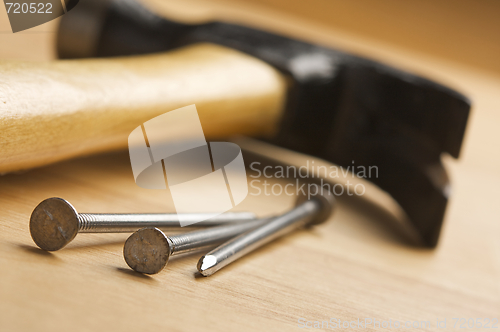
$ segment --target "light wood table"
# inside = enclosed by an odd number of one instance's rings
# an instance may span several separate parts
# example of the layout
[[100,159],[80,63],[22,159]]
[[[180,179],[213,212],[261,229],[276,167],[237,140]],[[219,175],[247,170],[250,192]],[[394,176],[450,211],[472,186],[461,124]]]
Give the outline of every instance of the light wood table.
[[[172,260],[164,271],[154,276],[137,275],[127,267],[122,256],[122,247],[127,234],[81,234],[62,251],[51,253],[43,252],[35,246],[29,235],[28,222],[31,211],[41,200],[53,196],[65,197],[81,212],[160,212],[173,210],[167,192],[141,189],[134,183],[127,152],[119,152],[73,160],[18,174],[0,176],[0,331],[240,331],[261,330],[270,331],[299,330],[299,318],[309,321],[328,321],[332,318],[348,321],[369,318],[385,321],[429,321],[431,326],[423,330],[438,331],[437,322],[446,320],[447,329],[453,330],[454,318],[500,318],[500,76],[426,53],[413,52],[358,35],[354,35],[263,6],[240,1],[232,7],[228,1],[189,1],[154,4],[158,8],[194,21],[217,13],[220,17],[249,23],[370,56],[429,77],[455,88],[471,97],[474,105],[460,161],[444,158],[453,183],[453,195],[450,201],[440,242],[437,250],[427,250],[409,245],[395,225],[398,214],[393,202],[375,189],[368,191],[366,199],[341,198],[338,209],[327,224],[283,238],[251,254],[209,278],[195,277],[197,255]],[[0,57],[37,60],[53,58],[53,28],[52,24],[14,36],[5,32],[0,35]],[[254,211],[261,215],[283,212],[292,206],[294,198],[287,196],[250,196],[236,209]],[[263,152],[270,153],[290,162],[303,163],[306,157],[262,147]],[[388,330],[370,325],[365,330]],[[377,207],[369,201],[380,202],[382,207]],[[404,330],[420,330],[412,327]]]

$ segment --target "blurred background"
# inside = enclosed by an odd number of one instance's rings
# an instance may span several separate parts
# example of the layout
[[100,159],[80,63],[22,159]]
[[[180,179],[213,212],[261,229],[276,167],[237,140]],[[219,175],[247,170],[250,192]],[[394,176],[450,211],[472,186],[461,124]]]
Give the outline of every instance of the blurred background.
[[[147,5],[169,16],[187,21],[200,21],[212,19],[221,19],[254,25],[324,43],[328,41],[355,50],[357,45],[355,41],[359,38],[419,53],[443,58],[482,69],[500,75],[500,21],[498,17],[500,13],[500,2],[493,0],[428,0],[414,1],[380,0],[376,1],[366,0],[312,0],[308,1],[268,0],[141,0]],[[40,60],[55,58],[53,43],[58,19],[40,26],[18,33],[12,34],[4,6],[0,6],[0,58],[7,59]]]

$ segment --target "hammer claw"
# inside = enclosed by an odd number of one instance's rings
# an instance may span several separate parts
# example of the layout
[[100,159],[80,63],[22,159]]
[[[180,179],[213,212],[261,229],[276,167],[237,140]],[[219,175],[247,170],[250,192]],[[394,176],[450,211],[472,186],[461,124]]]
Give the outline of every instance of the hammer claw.
[[[440,159],[442,152],[458,158],[470,110],[470,101],[462,95],[441,85],[394,68],[336,50],[246,27],[218,22],[190,25],[164,19],[148,11],[133,0],[119,1],[86,0],[62,18],[58,46],[60,58],[116,56],[163,51],[198,42],[216,43],[247,53],[270,64],[293,82],[288,93],[286,108],[277,135],[269,140],[273,144],[318,157],[345,167],[352,164],[379,167],[379,176],[370,180],[391,195],[402,207],[428,247],[434,247],[437,243],[447,203],[449,181]],[[86,25],[95,27],[85,32],[74,22],[81,22],[87,16],[94,20]],[[84,48],[77,48],[72,42],[77,36],[87,42]]]

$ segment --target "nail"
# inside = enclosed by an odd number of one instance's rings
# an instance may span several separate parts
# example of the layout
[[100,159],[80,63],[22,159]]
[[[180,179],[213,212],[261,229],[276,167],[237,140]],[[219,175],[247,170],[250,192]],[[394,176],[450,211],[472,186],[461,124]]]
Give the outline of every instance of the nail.
[[[164,229],[181,229],[177,214],[160,213],[142,214],[129,213],[125,214],[100,214],[80,213],[66,200],[59,198],[50,198],[43,201],[33,210],[30,220],[30,233],[37,246],[46,251],[55,251],[61,249],[74,239],[77,233],[109,233],[132,232],[145,227],[156,227]],[[205,227],[221,225],[229,222],[255,220],[255,214],[248,212],[233,212],[222,214],[201,222],[190,225],[192,227]],[[183,214],[184,221],[191,217],[193,221],[206,219],[210,214]]]
[[149,274],[155,274],[161,271],[167,264],[170,256],[188,252],[200,250],[209,246],[214,246],[230,239],[240,234],[251,230],[262,225],[270,219],[258,219],[260,220],[249,221],[236,224],[213,227],[207,229],[194,231],[182,234],[169,236],[165,235],[162,231],[157,228],[149,227],[139,230],[130,236],[125,243],[123,252],[125,260],[129,267],[137,272]]
[[309,199],[305,196],[299,196],[296,202],[296,207],[290,211],[273,219],[267,223],[251,231],[241,235],[214,249],[199,259],[197,266],[198,270],[203,276],[209,276],[243,256],[260,247],[294,230],[307,225],[314,225],[319,224],[327,220],[332,212],[335,202],[332,194],[328,193],[324,195],[313,195]]

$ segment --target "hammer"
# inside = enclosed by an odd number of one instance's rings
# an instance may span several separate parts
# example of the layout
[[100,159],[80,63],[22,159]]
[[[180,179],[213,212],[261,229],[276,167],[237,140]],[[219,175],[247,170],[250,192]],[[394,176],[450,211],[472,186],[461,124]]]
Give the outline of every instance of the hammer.
[[61,58],[104,57],[171,51],[167,53],[132,58],[72,60],[39,65],[3,64],[0,69],[0,110],[3,120],[0,125],[3,133],[1,172],[35,166],[74,156],[126,146],[126,137],[137,125],[168,110],[196,102],[206,135],[210,138],[237,134],[264,136],[270,143],[347,167],[354,163],[363,167],[378,166],[379,176],[369,180],[390,194],[401,206],[427,246],[432,248],[437,244],[448,199],[449,181],[440,159],[442,152],[458,158],[471,105],[466,97],[439,84],[376,62],[317,45],[237,25],[218,22],[191,25],[170,21],[157,16],[133,1],[85,0],[62,18],[58,39],[58,51]]

